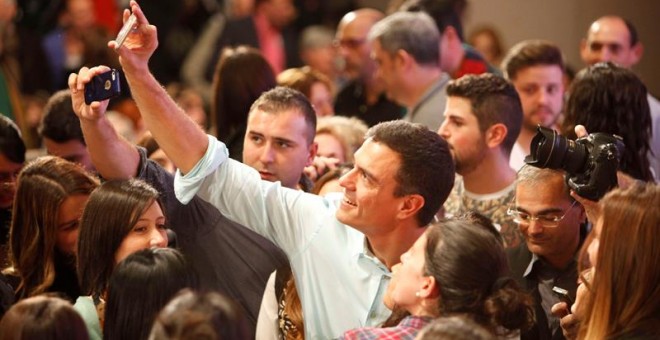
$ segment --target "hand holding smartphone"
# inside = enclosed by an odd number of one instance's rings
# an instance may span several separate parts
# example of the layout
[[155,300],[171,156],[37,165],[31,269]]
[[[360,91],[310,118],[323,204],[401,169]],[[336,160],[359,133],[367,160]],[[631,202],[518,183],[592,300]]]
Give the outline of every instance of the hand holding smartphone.
[[119,71],[115,69],[112,69],[108,71],[93,77],[90,82],[85,85],[84,97],[86,105],[90,105],[94,101],[100,101],[112,98],[121,94]]
[[116,39],[115,40],[116,43],[115,50],[118,50],[120,48],[130,32],[133,28],[137,21],[137,17],[132,13],[126,21],[119,32]]

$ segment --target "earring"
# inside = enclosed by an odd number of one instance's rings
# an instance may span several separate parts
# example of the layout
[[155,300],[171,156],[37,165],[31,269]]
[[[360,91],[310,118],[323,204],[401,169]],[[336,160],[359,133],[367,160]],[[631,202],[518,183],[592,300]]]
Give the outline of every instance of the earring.
[[419,298],[421,294],[420,293],[418,290],[416,293],[415,291],[415,295],[418,299]]

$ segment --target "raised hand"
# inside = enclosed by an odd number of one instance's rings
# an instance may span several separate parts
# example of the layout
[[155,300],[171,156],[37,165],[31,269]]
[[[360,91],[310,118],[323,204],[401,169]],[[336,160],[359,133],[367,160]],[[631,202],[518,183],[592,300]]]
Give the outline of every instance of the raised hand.
[[70,73],[68,80],[68,85],[71,92],[73,109],[78,118],[82,120],[95,121],[102,117],[106,112],[109,100],[95,101],[88,105],[85,103],[84,94],[85,85],[90,82],[93,77],[110,70],[110,68],[106,66],[97,66],[90,68],[84,67],[80,69],[78,73]]
[[[158,46],[157,31],[156,26],[150,24],[136,1],[131,0],[130,3],[131,10],[125,9],[123,13],[123,21],[126,22],[131,14],[131,11],[135,15],[137,19],[136,23],[129,33],[123,44],[116,50],[119,55],[119,61],[126,72],[133,72],[148,71],[148,62],[151,56]],[[113,40],[108,43],[108,47],[115,49],[117,42]]]

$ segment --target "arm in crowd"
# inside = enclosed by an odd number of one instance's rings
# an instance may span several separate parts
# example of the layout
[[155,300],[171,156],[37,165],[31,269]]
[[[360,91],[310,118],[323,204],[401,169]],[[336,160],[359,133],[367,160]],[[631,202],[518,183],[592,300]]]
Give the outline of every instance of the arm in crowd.
[[[130,1],[130,8],[137,18],[137,26],[129,34],[123,45],[118,50],[120,63],[132,92],[133,98],[140,110],[142,117],[160,146],[183,174],[191,170],[204,154],[208,146],[208,140],[206,135],[198,125],[184,113],[149,71],[148,63],[151,56],[158,46],[156,26],[150,25],[136,1]],[[114,41],[109,41],[108,46],[114,49],[117,43]],[[124,21],[128,19],[129,11],[125,10],[123,14]],[[82,86],[78,84],[78,90],[82,90]]]
[[135,177],[140,159],[137,149],[128,141],[119,135],[105,114],[108,104],[108,100],[100,102],[93,102],[90,106],[84,103],[84,86],[96,75],[106,72],[110,69],[104,65],[91,68],[83,67],[78,74],[73,73],[69,76],[68,83],[71,92],[73,108],[79,119],[84,136],[92,161],[100,175],[107,179],[126,179]]

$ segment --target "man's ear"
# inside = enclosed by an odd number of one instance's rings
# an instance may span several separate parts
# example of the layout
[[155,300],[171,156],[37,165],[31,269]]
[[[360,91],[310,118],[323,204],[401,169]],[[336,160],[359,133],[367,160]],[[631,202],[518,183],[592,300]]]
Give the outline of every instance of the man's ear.
[[508,129],[504,124],[500,123],[496,123],[487,129],[484,135],[484,137],[486,144],[489,148],[494,148],[499,146],[506,138],[508,133]]
[[412,64],[413,61],[414,63],[414,58],[406,51],[402,49],[400,49],[396,51],[396,52],[393,56],[393,62],[395,66],[399,69],[401,69],[405,70],[409,69]]
[[314,142],[312,142],[312,143],[309,147],[308,153],[309,152],[307,161],[305,166],[309,166],[312,165],[315,158],[317,154],[318,150],[318,143]]
[[416,194],[411,194],[404,197],[399,209],[398,217],[401,219],[406,219],[416,215],[424,205],[425,201],[422,195]]
[[637,64],[641,59],[643,55],[644,49],[643,44],[640,42],[636,43],[631,49],[630,62],[631,67]]
[[588,57],[588,51],[587,40],[583,38],[580,43],[580,55],[583,62],[587,63]]

